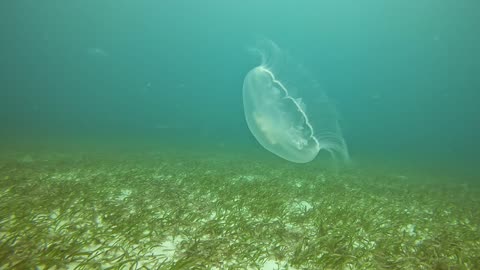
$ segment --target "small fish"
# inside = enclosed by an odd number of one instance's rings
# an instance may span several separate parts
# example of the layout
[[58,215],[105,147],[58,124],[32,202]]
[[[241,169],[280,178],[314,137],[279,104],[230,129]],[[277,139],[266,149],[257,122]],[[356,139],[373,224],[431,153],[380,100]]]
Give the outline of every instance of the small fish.
[[187,127],[183,126],[170,125],[166,124],[158,124],[153,127],[155,129],[165,130],[170,129],[174,130],[172,129],[187,129]]
[[154,126],[155,129],[170,129],[170,126],[161,124]]
[[87,48],[87,53],[90,55],[98,57],[107,57],[109,55],[108,52],[103,49],[97,47]]
[[150,92],[152,86],[151,82],[149,82],[143,87],[142,91],[143,89],[143,93],[145,93],[145,94],[149,92]]

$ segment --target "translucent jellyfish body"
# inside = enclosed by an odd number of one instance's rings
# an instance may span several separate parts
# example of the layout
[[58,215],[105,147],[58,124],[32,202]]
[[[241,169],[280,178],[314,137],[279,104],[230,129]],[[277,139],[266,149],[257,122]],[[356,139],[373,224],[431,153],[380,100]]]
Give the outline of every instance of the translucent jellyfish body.
[[[344,162],[349,160],[348,150],[339,126],[337,114],[334,107],[323,92],[319,89],[318,85],[300,65],[292,63],[276,44],[268,40],[262,40],[253,50],[260,55],[262,60],[261,64],[249,71],[244,80],[243,89],[243,99],[246,121],[250,130],[259,143],[266,149],[282,158],[292,162],[305,163],[313,160],[322,149],[331,153],[335,160],[341,158]],[[308,113],[304,101],[309,102],[311,100],[300,97],[300,93],[310,96],[313,107],[309,107]],[[291,94],[295,92],[295,97]]]

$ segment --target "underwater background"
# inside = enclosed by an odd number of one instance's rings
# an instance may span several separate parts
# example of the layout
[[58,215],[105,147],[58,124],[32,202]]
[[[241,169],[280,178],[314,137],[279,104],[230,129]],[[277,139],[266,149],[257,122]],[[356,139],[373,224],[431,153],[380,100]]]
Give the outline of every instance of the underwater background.
[[[443,168],[476,164],[480,142],[478,88],[480,36],[475,34],[480,22],[476,15],[480,9],[478,1],[458,1],[393,2],[373,1],[321,1],[317,3],[285,1],[187,1],[137,2],[125,1],[45,2],[41,6],[29,1],[2,4],[2,56],[3,62],[1,112],[3,137],[32,139],[73,137],[80,138],[131,138],[132,143],[147,139],[161,143],[169,137],[180,138],[178,148],[185,144],[237,144],[252,148],[258,147],[245,124],[241,94],[243,79],[247,72],[260,62],[247,51],[258,35],[270,38],[287,50],[310,71],[336,105],[341,117],[341,125],[353,159],[375,156],[387,160],[401,159],[413,163],[442,163]],[[97,48],[101,53],[89,52]]]
[[[395,191],[393,209],[403,201],[415,201],[414,207],[461,203],[450,212],[458,221],[469,217],[468,226],[463,224],[461,237],[456,228],[445,229],[442,218],[424,223],[443,231],[435,235],[436,239],[455,239],[443,245],[428,244],[438,249],[406,254],[394,248],[379,263],[377,254],[365,256],[344,249],[344,260],[317,260],[318,250],[303,247],[282,253],[284,257],[266,250],[260,259],[230,260],[231,264],[222,264],[224,259],[239,253],[213,255],[207,252],[204,258],[182,264],[178,262],[196,252],[165,255],[165,269],[224,269],[238,267],[261,269],[374,269],[398,267],[402,269],[446,269],[450,266],[460,269],[480,269],[478,154],[480,150],[480,34],[480,2],[475,0],[365,1],[342,0],[338,1],[133,1],[129,0],[83,1],[21,1],[0,2],[0,94],[1,204],[2,267],[24,269],[35,266],[65,268],[73,261],[69,251],[61,250],[48,261],[48,252],[20,253],[33,242],[7,242],[9,235],[29,235],[21,229],[33,214],[56,211],[53,220],[71,206],[49,206],[35,212],[35,203],[19,204],[40,197],[42,202],[65,202],[61,195],[82,198],[73,186],[50,184],[72,173],[99,189],[104,184],[115,189],[114,175],[131,175],[129,169],[118,169],[122,164],[148,179],[189,178],[201,168],[218,178],[198,182],[199,186],[166,187],[151,198],[177,188],[188,194],[190,189],[209,190],[227,201],[233,194],[223,196],[221,186],[235,194],[237,182],[247,178],[245,189],[275,190],[286,199],[271,209],[293,209],[288,199],[305,211],[321,211],[321,198],[330,195],[332,204],[358,204],[347,194],[360,190],[383,196]],[[260,38],[270,38],[305,67],[320,84],[338,111],[342,130],[353,164],[332,173],[327,152],[308,164],[292,164],[263,149],[248,130],[243,109],[242,86],[246,73],[261,62],[247,51]],[[120,202],[140,190],[151,190],[151,184],[139,183],[122,176],[119,181]],[[300,186],[317,185],[319,194],[294,192],[282,184],[301,177]],[[279,238],[286,247],[311,234],[308,228]],[[100,200],[103,196],[91,194],[92,186],[85,186],[85,195],[96,197],[104,214],[115,207]],[[93,170],[106,177],[113,171],[109,179],[94,181],[85,175]],[[365,208],[346,217],[389,202],[372,200],[365,203]],[[397,226],[404,236],[414,225],[410,221]],[[77,243],[80,261],[91,255]],[[255,212],[251,214],[274,219],[278,213]],[[255,184],[255,175],[272,182],[265,186]],[[185,235],[174,243],[184,248],[189,238]],[[267,194],[249,198],[260,206]],[[23,208],[25,220],[17,220],[13,213]],[[258,251],[267,245],[244,240]],[[351,244],[349,248],[362,247],[373,252],[372,245]],[[347,192],[335,182],[358,187]],[[170,177],[151,177],[165,169]],[[158,242],[176,234],[165,229],[168,233],[158,238]],[[331,180],[330,194],[320,185]],[[86,269],[101,269],[102,264],[82,266]],[[308,224],[292,217],[291,224]],[[393,234],[382,234],[389,239],[399,239]],[[226,228],[217,224],[214,234]],[[416,260],[393,259],[396,255]],[[169,209],[179,209],[183,200]],[[148,169],[137,169],[138,163]],[[435,183],[439,178],[444,186]]]

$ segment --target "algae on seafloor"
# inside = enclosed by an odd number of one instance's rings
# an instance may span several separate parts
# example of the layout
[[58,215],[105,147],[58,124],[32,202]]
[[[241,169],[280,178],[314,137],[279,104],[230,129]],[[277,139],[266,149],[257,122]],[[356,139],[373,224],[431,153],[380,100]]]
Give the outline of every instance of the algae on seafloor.
[[10,157],[3,158],[0,173],[0,268],[17,269],[46,268],[50,267],[86,269],[102,268],[215,269],[242,268],[251,269],[377,269],[382,268],[405,269],[434,269],[443,268],[480,269],[480,216],[479,187],[472,184],[441,183],[434,181],[414,181],[368,171],[353,171],[336,174],[320,173],[312,167],[304,167],[300,175],[295,165],[287,166],[266,161],[263,165],[221,157],[217,159],[166,155],[143,157],[135,155],[120,157],[87,156],[80,159],[72,155],[59,158],[35,158],[27,163]]

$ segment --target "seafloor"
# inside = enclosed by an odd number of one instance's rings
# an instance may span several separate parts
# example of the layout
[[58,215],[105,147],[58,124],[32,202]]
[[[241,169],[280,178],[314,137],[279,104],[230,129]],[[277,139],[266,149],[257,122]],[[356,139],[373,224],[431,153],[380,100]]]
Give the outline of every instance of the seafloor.
[[394,171],[356,168],[335,170],[323,169],[315,165],[296,165],[274,159],[268,160],[251,155],[240,155],[211,152],[166,151],[117,153],[26,151],[3,151],[0,158],[0,269],[480,269],[480,187],[472,182],[446,177],[442,179],[424,174],[400,174]]

